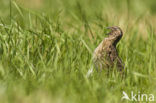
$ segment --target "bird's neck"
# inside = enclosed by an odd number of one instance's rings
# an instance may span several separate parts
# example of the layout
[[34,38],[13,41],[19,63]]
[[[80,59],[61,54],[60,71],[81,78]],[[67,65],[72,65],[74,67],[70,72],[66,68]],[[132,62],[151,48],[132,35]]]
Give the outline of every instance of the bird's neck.
[[113,36],[109,37],[106,39],[111,42],[112,45],[116,46],[117,44],[120,40],[122,36],[117,36],[119,37]]

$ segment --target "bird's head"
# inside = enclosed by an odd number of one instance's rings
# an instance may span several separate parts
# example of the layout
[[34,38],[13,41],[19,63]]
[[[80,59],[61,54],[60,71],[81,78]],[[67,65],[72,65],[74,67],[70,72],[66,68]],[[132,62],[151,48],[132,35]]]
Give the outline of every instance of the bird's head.
[[120,27],[114,26],[110,27],[105,28],[111,30],[109,31],[111,32],[107,33],[109,39],[111,39],[111,41],[112,41],[114,45],[116,45],[122,37],[123,33]]

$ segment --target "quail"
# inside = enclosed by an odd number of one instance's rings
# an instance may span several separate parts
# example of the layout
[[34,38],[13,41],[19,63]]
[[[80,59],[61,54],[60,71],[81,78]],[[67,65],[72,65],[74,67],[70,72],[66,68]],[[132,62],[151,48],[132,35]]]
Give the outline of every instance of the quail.
[[109,36],[105,38],[104,39],[98,46],[95,50],[93,54],[93,61],[95,65],[95,68],[98,70],[107,69],[114,68],[112,67],[116,66],[117,70],[122,71],[124,70],[124,65],[122,61],[118,55],[118,53],[116,47],[117,43],[119,42],[122,37],[123,33],[120,27],[114,26],[112,27],[108,27],[106,28],[110,30],[110,31],[107,35]]

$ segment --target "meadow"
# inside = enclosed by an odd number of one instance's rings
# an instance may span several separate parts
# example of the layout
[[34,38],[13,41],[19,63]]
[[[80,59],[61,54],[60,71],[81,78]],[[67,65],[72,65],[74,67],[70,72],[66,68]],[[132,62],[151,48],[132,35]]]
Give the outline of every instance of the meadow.
[[[154,95],[156,100],[156,23],[156,4],[155,0],[30,0],[26,1],[22,0],[0,0],[0,103],[132,103],[143,103],[143,101],[135,101],[121,100],[124,90],[129,96],[132,91],[137,94],[145,93]],[[114,71],[108,75],[103,71],[99,73],[94,69],[92,59],[92,55],[94,50],[102,40],[106,37],[105,32],[105,28],[110,26],[118,26],[122,28],[124,34],[117,47],[119,54],[125,65],[125,78],[121,78],[118,72]],[[87,73],[93,67],[93,72],[88,77]]]

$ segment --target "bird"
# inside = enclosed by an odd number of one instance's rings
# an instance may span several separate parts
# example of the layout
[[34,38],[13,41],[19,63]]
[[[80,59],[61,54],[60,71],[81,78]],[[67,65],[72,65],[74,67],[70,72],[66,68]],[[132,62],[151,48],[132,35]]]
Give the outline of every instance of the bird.
[[105,38],[104,39],[97,47],[94,51],[93,56],[93,61],[96,69],[101,71],[101,70],[106,69],[104,70],[109,70],[109,69],[114,67],[115,65],[117,69],[117,70],[122,71],[124,70],[124,64],[118,54],[118,52],[116,48],[117,43],[120,41],[123,35],[123,33],[120,27],[116,26],[111,26],[113,27],[109,27],[105,28],[110,30],[110,32],[106,34],[109,36]]

